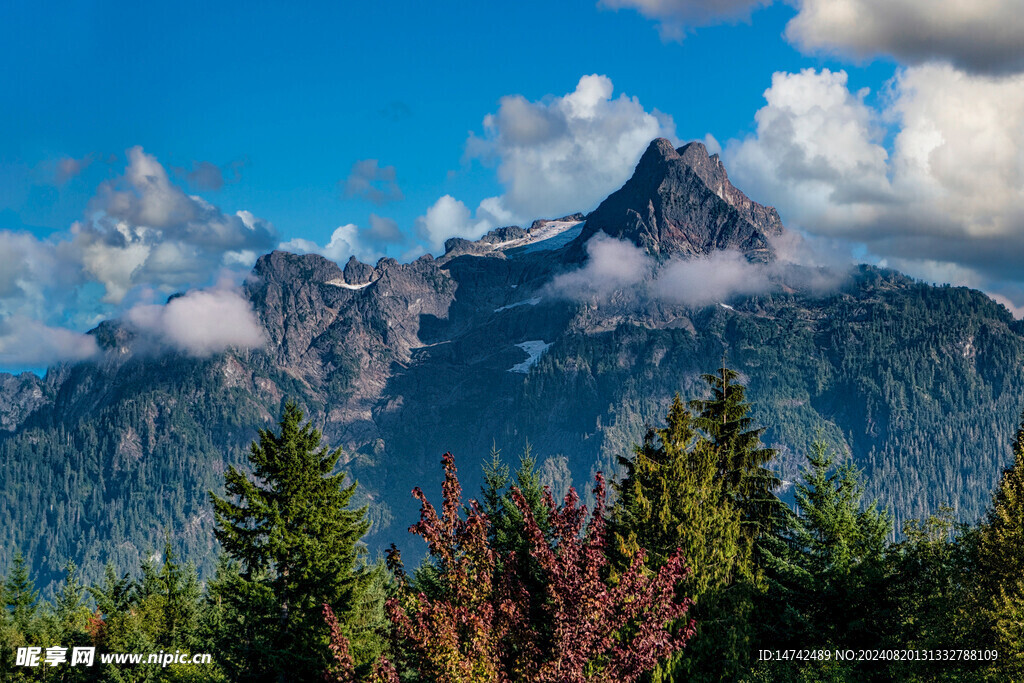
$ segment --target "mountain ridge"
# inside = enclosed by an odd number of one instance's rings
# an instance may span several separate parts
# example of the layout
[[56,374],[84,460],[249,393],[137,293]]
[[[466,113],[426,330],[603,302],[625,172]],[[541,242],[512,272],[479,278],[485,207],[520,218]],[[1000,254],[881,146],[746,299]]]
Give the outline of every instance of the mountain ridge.
[[[923,285],[893,272],[862,265],[828,292],[778,288],[730,300],[730,306],[692,306],[620,292],[600,301],[552,295],[551,281],[586,266],[585,242],[600,231],[645,248],[656,258],[676,261],[737,249],[755,265],[772,262],[771,238],[784,230],[773,209],[754,203],[730,184],[720,161],[695,142],[680,148],[656,139],[626,185],[590,214],[495,229],[477,241],[452,241],[444,255],[402,263],[385,257],[372,266],[351,258],[343,267],[320,256],[275,251],[260,257],[242,290],[267,334],[265,348],[194,358],[181,353],[138,353],[130,326],[109,320],[92,331],[106,352],[99,361],[52,367],[45,378],[0,376],[0,503],[0,512],[12,523],[0,531],[0,570],[23,547],[44,582],[58,579],[64,559],[97,568],[109,560],[128,570],[168,530],[177,549],[210,571],[213,546],[206,490],[220,490],[224,468],[241,464],[258,427],[271,426],[286,399],[296,399],[331,444],[345,448],[344,467],[360,481],[359,501],[371,507],[371,551],[394,541],[409,551],[404,530],[418,506],[408,493],[416,484],[431,492],[440,479],[436,461],[446,449],[457,454],[467,491],[480,484],[479,464],[495,442],[512,459],[529,441],[546,482],[559,492],[574,482],[584,488],[598,469],[610,474],[649,424],[658,424],[676,390],[689,398],[701,390],[700,376],[726,358],[742,375],[769,443],[780,447],[782,474],[794,477],[800,453],[819,431],[850,452],[867,473],[869,494],[892,506],[898,522],[954,502],[965,519],[979,514],[1009,453],[1001,437],[1013,431],[1024,386],[1024,326],[979,291]],[[654,221],[612,223],[646,193]]]

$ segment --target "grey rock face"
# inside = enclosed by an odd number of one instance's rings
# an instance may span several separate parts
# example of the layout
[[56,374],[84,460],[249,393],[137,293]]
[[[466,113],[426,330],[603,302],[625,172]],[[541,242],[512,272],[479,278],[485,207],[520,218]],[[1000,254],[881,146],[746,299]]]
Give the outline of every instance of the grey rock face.
[[374,276],[374,268],[368,264],[361,263],[354,255],[351,256],[344,269],[344,276],[346,284],[357,285],[364,284],[370,282]]
[[12,431],[19,427],[29,415],[37,409],[49,403],[52,399],[43,380],[34,374],[26,372],[18,375],[0,373],[0,431]]
[[587,217],[587,223],[578,240],[578,246],[600,231],[617,238],[629,240],[657,256],[677,255],[698,256],[724,249],[739,249],[751,260],[770,261],[775,256],[768,238],[782,234],[784,229],[776,209],[755,203],[731,184],[718,155],[710,156],[702,143],[692,142],[676,150],[666,139],[660,138],[652,142],[640,160],[631,179]]

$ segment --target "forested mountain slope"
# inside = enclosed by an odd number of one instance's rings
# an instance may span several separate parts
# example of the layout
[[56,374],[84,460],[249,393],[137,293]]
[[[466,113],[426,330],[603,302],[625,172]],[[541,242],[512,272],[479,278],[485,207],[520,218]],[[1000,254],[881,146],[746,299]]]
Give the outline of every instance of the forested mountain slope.
[[[384,258],[374,266],[353,260],[343,268],[319,256],[274,252],[260,258],[244,290],[267,334],[265,348],[195,358],[143,348],[125,322],[108,321],[93,331],[106,353],[101,361],[49,368],[45,378],[0,376],[0,573],[18,547],[25,551],[42,585],[56,579],[67,558],[94,573],[109,560],[127,570],[170,537],[183,556],[207,571],[216,559],[207,490],[221,490],[226,465],[240,463],[258,428],[272,424],[287,397],[297,399],[332,445],[344,446],[343,464],[359,481],[358,498],[371,506],[373,552],[393,541],[404,545],[418,506],[408,493],[415,484],[434,490],[443,451],[456,453],[467,491],[480,485],[479,462],[495,445],[514,456],[529,442],[555,492],[615,469],[616,458],[639,441],[646,425],[660,421],[676,391],[691,399],[703,390],[698,375],[726,362],[741,373],[768,441],[783,452],[777,466],[790,481],[800,454],[819,430],[847,447],[866,474],[868,493],[892,508],[898,523],[948,504],[965,520],[978,517],[1011,453],[1005,439],[1015,426],[1024,395],[1024,325],[977,290],[919,284],[898,273],[862,266],[846,274],[778,264],[772,240],[784,232],[775,210],[753,202],[730,184],[720,161],[697,143],[675,150],[666,141],[654,141],[628,184],[591,214],[496,230],[478,241],[450,240],[444,256],[403,263]],[[655,295],[653,281],[665,267],[726,251],[768,273],[762,290],[700,305]],[[649,255],[631,284],[583,296],[559,287],[596,260],[587,240],[608,235]]]

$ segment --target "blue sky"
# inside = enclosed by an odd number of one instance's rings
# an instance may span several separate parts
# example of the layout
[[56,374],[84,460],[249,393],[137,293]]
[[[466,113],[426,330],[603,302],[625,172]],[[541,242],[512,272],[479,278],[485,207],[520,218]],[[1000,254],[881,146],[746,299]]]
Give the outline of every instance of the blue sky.
[[[504,221],[527,222],[550,211],[587,210],[624,180],[652,131],[682,141],[713,136],[737,185],[757,200],[778,206],[786,224],[813,240],[928,279],[980,287],[1011,306],[1024,306],[1024,274],[1006,254],[1024,246],[1024,79],[1024,32],[1014,0],[986,0],[976,12],[952,0],[797,0],[787,3],[758,0],[608,0],[552,3],[324,3],[286,8],[277,3],[73,3],[57,12],[32,2],[7,3],[0,17],[0,127],[0,296],[0,368],[35,367],[92,353],[79,336],[99,319],[162,303],[169,292],[216,286],[246,271],[254,254],[282,244],[336,258],[417,255],[455,234],[475,235]],[[538,196],[555,187],[558,197]]]

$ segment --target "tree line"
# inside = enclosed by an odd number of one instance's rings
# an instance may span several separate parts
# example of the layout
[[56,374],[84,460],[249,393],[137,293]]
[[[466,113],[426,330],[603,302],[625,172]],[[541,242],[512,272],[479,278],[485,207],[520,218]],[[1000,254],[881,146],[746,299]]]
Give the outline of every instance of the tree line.
[[[5,680],[88,681],[552,681],[1003,681],[1024,679],[1024,423],[1016,434],[1013,464],[1003,475],[985,517],[975,525],[954,524],[951,511],[905,524],[901,540],[893,543],[891,515],[864,499],[861,472],[820,438],[811,448],[798,482],[781,482],[772,466],[777,453],[762,443],[763,427],[753,424],[744,386],[736,372],[725,367],[703,377],[711,395],[685,402],[677,394],[661,427],[651,429],[630,455],[621,457],[621,476],[610,484],[598,473],[589,510],[573,488],[558,502],[543,485],[528,448],[514,473],[495,448],[484,467],[484,486],[476,498],[464,498],[453,455],[443,455],[444,480],[438,507],[417,487],[421,518],[408,529],[426,543],[426,559],[408,568],[394,545],[384,558],[369,558],[361,540],[369,529],[366,509],[350,505],[357,486],[337,469],[341,450],[328,448],[294,402],[286,405],[276,430],[262,430],[250,449],[248,470],[227,469],[222,494],[210,493],[221,551],[215,575],[202,584],[194,567],[175,556],[169,543],[131,574],[107,565],[102,581],[84,587],[73,564],[53,600],[39,600],[23,556],[17,555],[0,591],[0,672]],[[212,663],[70,666],[25,666],[16,660],[19,649],[79,646],[102,652],[211,653]],[[779,496],[789,490],[795,505],[786,505]]]

